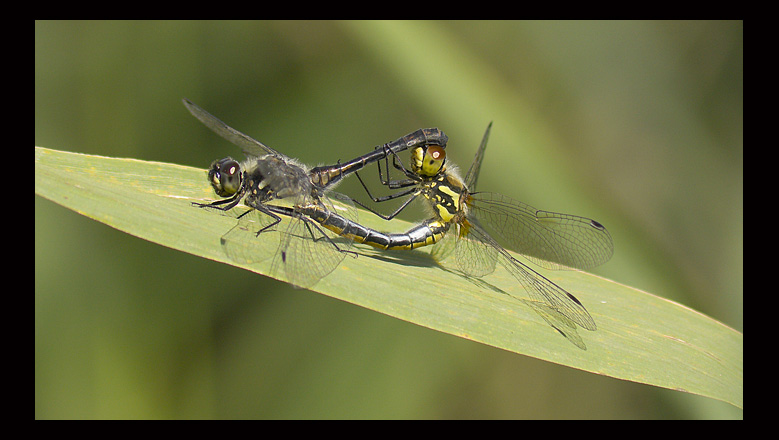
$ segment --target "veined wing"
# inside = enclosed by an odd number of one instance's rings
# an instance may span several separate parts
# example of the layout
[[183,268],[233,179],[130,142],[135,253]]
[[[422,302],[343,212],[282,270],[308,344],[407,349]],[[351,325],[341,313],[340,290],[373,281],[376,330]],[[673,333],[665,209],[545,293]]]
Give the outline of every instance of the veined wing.
[[[283,266],[289,281],[297,287],[310,287],[334,270],[342,261],[353,245],[353,240],[349,237],[342,237],[331,231],[322,227],[311,217],[297,212],[301,209],[296,208],[287,228],[279,243],[279,248],[273,263],[273,269]],[[320,212],[325,216],[329,212],[334,212],[351,220],[356,220],[356,211],[350,199],[337,193],[331,193],[319,201],[315,200],[310,202],[301,199],[301,203],[319,203]],[[338,199],[334,204],[333,199]]]
[[[352,245],[352,239],[341,237],[330,231],[319,226],[315,220],[300,212],[299,204],[295,207],[265,204],[264,208],[283,219],[283,223],[265,229],[274,222],[271,216],[256,209],[240,218],[238,224],[222,237],[221,242],[226,254],[234,261],[246,264],[257,264],[273,256],[270,273],[279,274],[280,269],[284,271],[289,282],[298,287],[311,287],[335,269],[347,254]],[[355,219],[356,213],[350,199],[339,194],[332,194],[339,202],[334,203],[328,199],[322,201],[319,213],[336,212],[345,217]],[[299,203],[309,203],[302,196]]]
[[536,312],[540,316],[553,328],[564,337],[579,348],[583,350],[587,349],[586,345],[577,331],[576,324],[566,317],[557,311],[553,309],[546,303],[532,300],[528,300],[523,302]]
[[[430,253],[436,260],[445,265],[454,266],[468,276],[481,277],[494,272],[498,256],[497,250],[488,243],[480,240],[478,236],[471,234],[471,222],[467,220],[461,224],[454,224],[455,227],[451,228],[441,242],[436,244]],[[454,262],[449,261],[449,256],[453,256]]]
[[274,220],[269,216],[254,209],[253,212],[246,212],[239,219],[237,224],[229,231],[221,237],[221,244],[227,256],[235,262],[246,264],[257,264],[273,256],[279,246],[279,234],[274,227],[262,230]]
[[[522,285],[534,300],[541,301],[570,320],[588,330],[596,330],[596,325],[593,319],[577,298],[527,266],[514,258],[480,227],[472,224],[469,233],[475,239],[494,248],[498,254],[498,260]],[[524,298],[515,297],[520,300]]]
[[493,122],[490,122],[483,136],[483,138],[475,156],[471,166],[469,169],[465,179],[466,187],[471,193],[475,192],[477,182],[481,164],[483,160],[485,151],[491,128]]
[[287,159],[284,155],[252,138],[234,129],[187,99],[183,99],[183,103],[193,116],[194,116],[210,129],[228,141],[240,147],[247,156],[260,157],[264,156],[268,154],[282,158]]
[[572,215],[538,210],[528,205],[497,193],[479,193],[473,195],[469,204],[470,214],[478,218],[488,231],[507,242],[509,248],[526,256],[537,265],[549,269],[557,269],[574,268],[587,269],[603,264],[611,258],[614,249],[610,234],[601,224],[591,219]]

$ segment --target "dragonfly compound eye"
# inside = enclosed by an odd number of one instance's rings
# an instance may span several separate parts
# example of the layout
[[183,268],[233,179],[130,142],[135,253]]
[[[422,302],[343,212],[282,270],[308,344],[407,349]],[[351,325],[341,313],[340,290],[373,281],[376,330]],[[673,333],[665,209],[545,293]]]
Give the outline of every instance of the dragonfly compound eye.
[[443,147],[435,145],[431,145],[427,149],[424,155],[421,168],[421,174],[428,176],[434,176],[441,172],[446,159],[446,153]]
[[224,159],[218,160],[212,163],[209,173],[209,180],[216,194],[222,197],[227,197],[233,195],[240,189],[242,182],[242,177],[240,165],[233,159],[228,157]]

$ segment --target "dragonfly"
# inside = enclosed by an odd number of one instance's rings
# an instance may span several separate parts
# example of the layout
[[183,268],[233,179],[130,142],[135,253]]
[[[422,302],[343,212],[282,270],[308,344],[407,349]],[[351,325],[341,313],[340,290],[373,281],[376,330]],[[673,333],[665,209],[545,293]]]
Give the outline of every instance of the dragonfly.
[[[433,145],[445,149],[448,137],[438,128],[420,129],[350,161],[334,165],[309,168],[229,126],[189,100],[184,99],[183,103],[193,116],[214,132],[242,149],[247,158],[242,164],[231,157],[215,160],[209,168],[208,179],[216,194],[224,199],[208,203],[193,203],[198,207],[229,211],[242,202],[251,209],[238,216],[239,223],[225,234],[220,241],[227,255],[236,262],[257,263],[273,255],[272,272],[277,270],[279,264],[283,264],[288,280],[297,287],[310,287],[334,270],[351,250],[352,242],[349,238],[326,232],[318,224],[326,223],[331,214],[356,222],[356,212],[350,198],[329,190],[344,177],[391,154],[422,145]],[[276,250],[264,249],[256,238],[281,222],[281,215],[291,219],[284,234],[280,235],[279,243]],[[264,214],[255,222],[247,215],[254,210]]]
[[[521,284],[534,301],[545,306],[548,314],[557,313],[586,329],[593,331],[597,329],[595,322],[584,306],[576,297],[514,257],[494,237],[498,238],[537,265],[546,269],[591,268],[607,262],[613,254],[613,244],[610,234],[601,223],[585,217],[540,210],[501,194],[475,191],[476,186],[492,124],[490,122],[464,181],[457,173],[455,167],[447,168],[446,151],[435,145],[422,145],[412,148],[410,165],[407,169],[397,155],[392,153],[393,166],[407,177],[403,180],[390,180],[389,175],[389,156],[385,159],[386,179],[379,164],[379,178],[382,184],[399,192],[381,197],[374,197],[360,176],[356,174],[368,195],[374,202],[381,202],[405,196],[409,196],[391,215],[384,215],[356,200],[358,204],[387,220],[391,220],[414,200],[421,197],[433,213],[433,217],[401,234],[387,234],[355,224],[342,217],[333,217],[327,221],[337,226],[330,229],[359,242],[383,249],[408,249],[440,243],[430,252],[441,264],[453,264],[463,273],[469,276],[481,277],[493,272],[498,262]],[[508,293],[522,301],[521,297]]]

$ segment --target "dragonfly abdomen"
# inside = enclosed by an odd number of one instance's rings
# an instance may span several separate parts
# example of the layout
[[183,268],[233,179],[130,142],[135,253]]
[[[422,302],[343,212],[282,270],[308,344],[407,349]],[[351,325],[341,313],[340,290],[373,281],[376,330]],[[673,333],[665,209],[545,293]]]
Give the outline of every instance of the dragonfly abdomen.
[[441,240],[444,236],[449,227],[449,223],[443,223],[435,220],[425,222],[412,228],[404,233],[385,233],[368,228],[352,222],[344,232],[354,239],[355,241],[385,250],[410,250],[434,244]]
[[338,182],[345,176],[363,168],[368,164],[385,158],[391,153],[397,153],[404,150],[424,145],[436,145],[445,148],[449,138],[439,128],[423,128],[415,131],[394,141],[375,148],[374,151],[344,163],[328,166],[318,166],[309,171],[310,180],[321,188],[326,188]]
[[434,244],[441,240],[451,224],[435,219],[426,221],[410,229],[404,233],[385,233],[361,225],[340,215],[334,213],[322,207],[314,205],[310,205],[296,208],[297,212],[306,215],[318,223],[323,227],[332,231],[339,235],[350,238],[357,242],[369,245],[384,250],[409,250]]

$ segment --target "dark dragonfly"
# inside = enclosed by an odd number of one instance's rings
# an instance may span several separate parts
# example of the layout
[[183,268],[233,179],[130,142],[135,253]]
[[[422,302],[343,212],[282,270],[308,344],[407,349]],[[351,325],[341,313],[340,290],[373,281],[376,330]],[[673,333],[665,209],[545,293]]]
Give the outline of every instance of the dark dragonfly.
[[[242,164],[230,157],[214,161],[209,168],[208,178],[216,194],[225,198],[206,204],[195,203],[196,206],[227,211],[235,207],[242,201],[247,206],[264,214],[255,220],[249,217],[250,210],[238,215],[239,223],[221,238],[221,243],[228,256],[236,262],[255,263],[274,255],[272,270],[283,264],[287,279],[296,286],[309,287],[334,270],[353,246],[351,239],[338,236],[320,228],[318,223],[326,223],[331,214],[356,222],[356,213],[349,197],[327,191],[344,177],[369,164],[401,151],[421,145],[435,145],[444,149],[449,138],[437,128],[421,129],[348,162],[309,169],[296,161],[234,129],[190,101],[183,99],[184,104],[193,115],[211,130],[242,149],[247,158]],[[275,250],[262,248],[268,244],[256,239],[260,234],[281,222],[281,215],[291,217],[290,221]]]
[[[613,242],[608,232],[600,222],[583,217],[540,210],[500,194],[474,191],[490,130],[490,123],[464,182],[453,168],[447,169],[445,150],[435,145],[421,145],[411,149],[412,159],[408,170],[394,153],[393,166],[404,173],[406,180],[389,180],[389,159],[385,162],[387,178],[383,177],[379,162],[380,183],[399,192],[383,197],[373,197],[364,182],[360,180],[369,196],[376,202],[409,196],[393,214],[385,216],[358,202],[384,219],[392,219],[415,199],[421,196],[433,213],[433,217],[402,234],[388,234],[364,227],[340,216],[333,216],[321,224],[345,237],[383,249],[409,249],[443,242],[432,249],[432,255],[444,265],[453,264],[466,275],[480,277],[493,272],[498,261],[510,272],[541,307],[534,307],[548,317],[563,322],[567,319],[589,330],[596,330],[596,324],[581,302],[574,296],[512,256],[493,236],[509,244],[511,249],[523,255],[536,264],[547,269],[590,268],[605,263],[613,255]],[[519,294],[508,293],[523,302]],[[555,314],[563,315],[564,319],[555,319]]]

